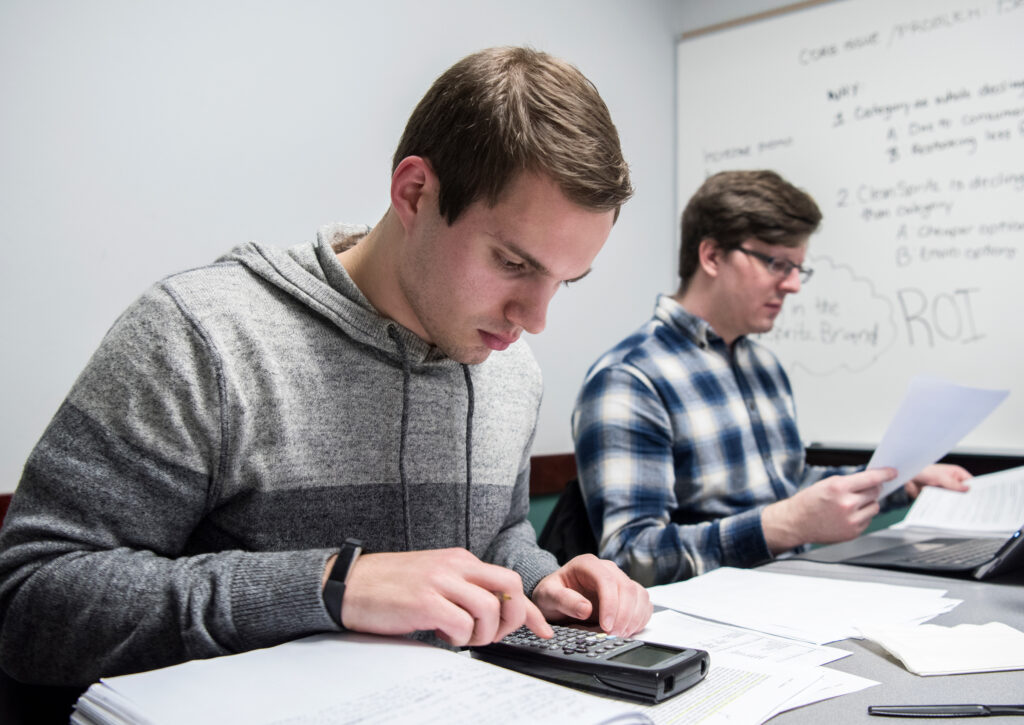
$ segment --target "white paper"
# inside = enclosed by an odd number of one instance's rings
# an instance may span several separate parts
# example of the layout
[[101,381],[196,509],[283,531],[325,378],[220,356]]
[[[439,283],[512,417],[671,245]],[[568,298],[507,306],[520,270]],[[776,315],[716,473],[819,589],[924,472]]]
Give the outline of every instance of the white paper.
[[686,581],[648,588],[653,604],[709,619],[820,645],[860,635],[858,627],[877,626],[897,626],[920,623],[952,610],[961,601],[944,598],[945,590],[929,588],[811,577],[723,567]]
[[[709,652],[712,664],[710,682],[669,702],[654,707],[647,713],[656,722],[762,722],[784,711],[866,688],[878,682],[818,666],[851,655],[849,651],[832,647],[819,646],[701,619],[670,610],[655,612],[646,628],[636,636],[643,640],[670,645],[701,648]],[[702,691],[709,689],[714,691],[713,696]]]
[[962,493],[933,487],[925,487],[912,505],[904,519],[892,528],[922,527],[940,529],[962,534],[999,534],[1008,536],[1024,524],[1024,466],[973,478],[969,482],[970,490]]
[[762,723],[772,716],[776,709],[814,685],[821,676],[818,668],[785,668],[761,662],[747,660],[737,655],[718,655],[703,682],[664,702],[643,708],[644,713],[656,724],[691,725],[697,724],[708,725],[720,723]]
[[311,725],[322,723],[384,722],[389,723],[548,723],[563,725],[568,722],[598,723],[634,714],[633,721],[644,721],[633,703],[597,697],[485,663],[460,654],[403,639],[350,635],[318,635],[271,648],[206,660],[198,660],[150,672],[107,678],[89,688],[85,696],[133,723],[219,725],[225,723]]
[[990,414],[1008,395],[1010,391],[967,387],[933,378],[918,376],[911,380],[905,396],[866,468],[894,467],[898,472],[897,477],[883,486],[881,497],[889,495],[927,466],[941,459],[968,433]]
[[993,622],[983,625],[963,624],[951,627],[925,625],[909,628],[866,628],[863,632],[864,637],[875,641],[899,659],[909,671],[919,675],[942,675],[1024,669],[1024,633],[1003,623]]
[[877,683],[812,666],[781,664],[727,652],[716,654],[708,674],[703,681],[660,705],[646,706],[581,692],[496,667],[458,654],[408,641],[362,635],[320,635],[270,648],[216,659],[195,661],[146,673],[109,678],[91,687],[80,703],[72,722],[89,725],[111,722],[159,725],[184,722],[197,725],[232,722],[285,725],[335,725],[360,722],[389,723],[558,723],[706,723],[761,723],[783,710],[861,689]]
[[635,636],[646,641],[681,647],[704,649],[714,656],[726,653],[740,655],[748,658],[777,664],[811,666],[822,665],[848,656],[852,653],[842,649],[817,645],[758,632],[752,630],[697,618],[675,611],[666,609],[655,612],[645,629]]
[[772,717],[782,712],[858,691],[880,684],[879,682],[851,674],[819,666],[818,672],[821,676],[814,686],[796,694],[777,708],[771,715]]
[[654,723],[678,725],[733,723],[761,723],[786,710],[866,688],[878,684],[874,681],[820,667],[785,665],[747,658],[735,653],[712,655],[712,665],[705,680],[679,695],[657,705],[643,707],[643,711]]

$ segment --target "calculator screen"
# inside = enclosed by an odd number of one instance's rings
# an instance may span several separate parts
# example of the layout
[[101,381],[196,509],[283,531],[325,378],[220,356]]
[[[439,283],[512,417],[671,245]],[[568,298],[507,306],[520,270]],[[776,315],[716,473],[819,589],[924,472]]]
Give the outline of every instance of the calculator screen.
[[679,650],[662,647],[650,644],[644,644],[643,646],[627,650],[609,658],[610,661],[644,667],[651,667],[667,661],[679,654]]

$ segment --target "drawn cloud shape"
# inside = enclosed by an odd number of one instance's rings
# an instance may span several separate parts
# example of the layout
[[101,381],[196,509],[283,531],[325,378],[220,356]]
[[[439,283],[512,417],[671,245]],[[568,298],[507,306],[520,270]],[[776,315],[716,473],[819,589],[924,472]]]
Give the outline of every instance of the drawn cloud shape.
[[893,302],[876,290],[871,280],[857,275],[850,266],[838,263],[828,256],[807,257],[809,264],[814,270],[813,281],[798,294],[787,299],[771,331],[754,338],[774,351],[786,369],[799,368],[814,376],[827,376],[840,371],[859,372],[875,364],[896,340],[896,325]]

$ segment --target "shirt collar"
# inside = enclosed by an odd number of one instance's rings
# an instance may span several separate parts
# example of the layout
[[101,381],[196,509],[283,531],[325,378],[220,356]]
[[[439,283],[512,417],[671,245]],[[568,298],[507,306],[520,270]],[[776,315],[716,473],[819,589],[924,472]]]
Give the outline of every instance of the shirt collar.
[[704,349],[714,344],[724,345],[724,339],[715,332],[709,323],[704,319],[689,312],[677,301],[672,296],[665,294],[660,294],[657,300],[655,312],[655,317],[678,330],[691,339],[700,347]]

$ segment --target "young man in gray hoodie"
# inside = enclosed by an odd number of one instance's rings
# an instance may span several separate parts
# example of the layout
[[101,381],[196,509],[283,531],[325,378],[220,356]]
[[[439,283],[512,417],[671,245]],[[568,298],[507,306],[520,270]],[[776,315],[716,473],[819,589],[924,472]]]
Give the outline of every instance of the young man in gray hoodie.
[[552,634],[548,621],[591,620],[611,634],[629,635],[644,627],[652,609],[645,591],[611,563],[586,555],[559,568],[527,522],[529,457],[541,398],[541,373],[520,333],[542,331],[548,302],[561,284],[585,277],[631,189],[616,130],[597,91],[574,67],[538,51],[500,47],[468,56],[442,75],[415,109],[394,157],[389,208],[376,227],[325,226],[315,242],[280,250],[253,243],[240,246],[210,266],[175,274],[152,287],[117,320],[33,451],[12,502],[0,541],[0,666],[24,682],[84,686],[98,678],[273,645],[309,634],[347,629],[384,634],[428,633],[456,646],[490,643],[524,624],[543,637]]

